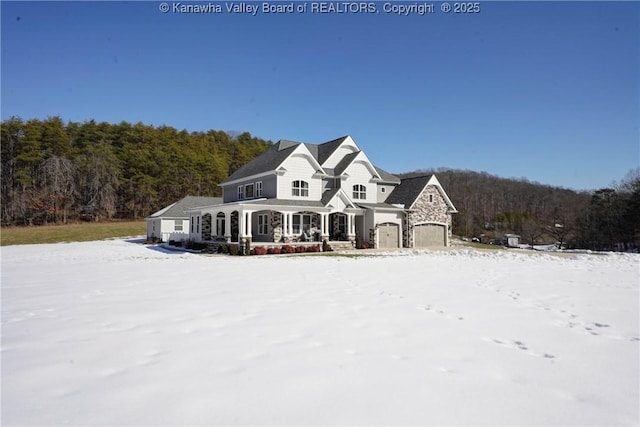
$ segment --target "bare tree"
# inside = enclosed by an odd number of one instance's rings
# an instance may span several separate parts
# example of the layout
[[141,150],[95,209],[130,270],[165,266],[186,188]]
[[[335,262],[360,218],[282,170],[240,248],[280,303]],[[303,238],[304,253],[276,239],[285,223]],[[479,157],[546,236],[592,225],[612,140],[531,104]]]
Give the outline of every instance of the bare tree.
[[50,215],[55,222],[61,221],[67,223],[68,211],[73,205],[76,194],[75,177],[76,167],[72,161],[64,157],[52,155],[41,163],[37,170],[36,175],[38,185],[39,193],[38,201],[43,204],[43,208],[47,215],[45,215],[45,222],[47,222],[47,217]]
[[522,236],[525,241],[533,248],[536,242],[542,235],[542,228],[539,223],[535,220],[531,218],[528,218],[523,221],[522,228]]

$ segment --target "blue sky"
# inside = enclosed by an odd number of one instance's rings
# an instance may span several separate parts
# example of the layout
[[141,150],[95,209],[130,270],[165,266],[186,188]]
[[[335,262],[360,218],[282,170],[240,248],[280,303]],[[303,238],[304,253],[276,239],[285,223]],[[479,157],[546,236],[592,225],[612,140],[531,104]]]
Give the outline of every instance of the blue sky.
[[[1,114],[3,120],[15,115],[26,119],[60,115],[64,120],[124,121],[173,126],[179,129],[243,131],[274,141],[285,139],[319,143],[350,134],[376,165],[395,173],[427,168],[446,167],[484,171],[503,177],[516,177],[574,189],[593,189],[606,186],[640,165],[640,2],[481,2],[479,14],[442,13],[439,2],[434,2],[434,14],[401,16],[384,12],[384,2],[375,2],[377,13],[233,14],[161,13],[158,2],[1,2]],[[245,2],[261,7],[263,2]]]

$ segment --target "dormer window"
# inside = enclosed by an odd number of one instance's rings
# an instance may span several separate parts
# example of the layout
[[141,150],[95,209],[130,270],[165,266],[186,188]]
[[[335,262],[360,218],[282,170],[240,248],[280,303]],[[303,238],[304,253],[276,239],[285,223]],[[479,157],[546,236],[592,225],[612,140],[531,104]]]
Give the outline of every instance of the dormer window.
[[359,199],[361,200],[366,199],[366,187],[363,185],[354,185],[353,188],[353,199]]
[[248,199],[253,198],[254,196],[254,183],[245,185],[245,197]]
[[297,180],[292,182],[292,196],[297,197],[308,197],[309,195],[309,184],[305,181],[301,180]]
[[240,185],[237,188],[237,199],[239,200],[243,200],[244,198],[244,186]]

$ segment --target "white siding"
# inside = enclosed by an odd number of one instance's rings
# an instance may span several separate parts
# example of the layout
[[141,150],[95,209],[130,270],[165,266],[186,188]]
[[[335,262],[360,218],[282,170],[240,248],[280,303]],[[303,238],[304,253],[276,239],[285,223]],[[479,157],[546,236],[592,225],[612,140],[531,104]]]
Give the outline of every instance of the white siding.
[[[286,171],[283,175],[278,177],[278,191],[277,198],[282,199],[320,200],[322,195],[322,190],[323,184],[322,179],[313,177],[316,171],[311,159],[304,155],[293,154],[284,162],[282,166]],[[292,183],[297,180],[301,180],[306,181],[309,185],[309,197],[296,197],[292,196]]]
[[[345,174],[350,175],[346,180],[342,182],[342,188],[352,200],[359,202],[372,203],[376,203],[378,198],[377,193],[377,184],[369,182],[373,176],[370,169],[363,163],[358,160],[350,165],[345,171]],[[353,199],[353,185],[364,185],[366,188],[366,199]]]
[[158,217],[154,219],[148,219],[146,220],[147,232],[147,238],[151,238],[153,237],[157,238],[161,238],[161,221]]
[[389,195],[393,190],[396,186],[392,185],[379,184],[377,187],[377,203],[384,203]]
[[402,224],[402,212],[376,212],[374,216],[374,223],[376,224],[387,223],[391,223]]
[[154,237],[160,239],[165,242],[172,240],[186,240],[189,236],[189,226],[190,224],[189,219],[185,218],[181,219],[183,225],[182,230],[176,230],[175,221],[179,218],[156,218],[147,220],[147,238]]

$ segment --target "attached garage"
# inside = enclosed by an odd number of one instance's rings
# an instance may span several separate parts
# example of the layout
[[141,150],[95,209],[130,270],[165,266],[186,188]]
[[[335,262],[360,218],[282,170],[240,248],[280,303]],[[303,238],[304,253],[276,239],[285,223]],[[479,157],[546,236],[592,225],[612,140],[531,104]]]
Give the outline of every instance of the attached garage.
[[400,229],[399,225],[387,223],[388,224],[382,224],[378,226],[378,248],[400,248],[400,235],[399,231]]
[[437,224],[422,224],[414,226],[414,247],[423,247],[446,246],[447,244],[446,240],[447,230],[445,225]]

